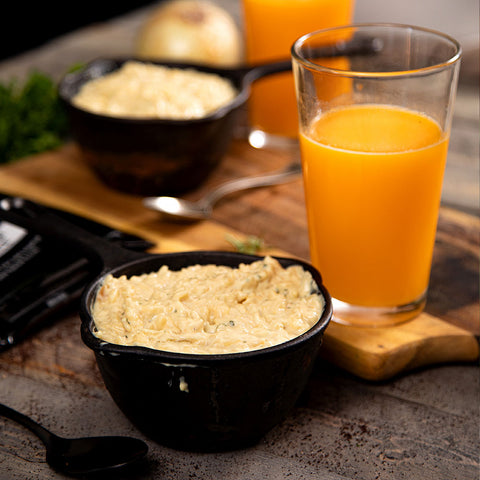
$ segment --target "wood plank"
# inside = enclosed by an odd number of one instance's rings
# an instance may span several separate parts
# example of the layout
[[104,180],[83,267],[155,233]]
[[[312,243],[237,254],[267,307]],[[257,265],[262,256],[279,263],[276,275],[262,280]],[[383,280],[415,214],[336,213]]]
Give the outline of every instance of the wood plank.
[[475,361],[478,357],[479,345],[475,338],[468,332],[426,313],[423,313],[413,320],[394,327],[383,328],[354,327],[341,325],[333,322],[328,327],[322,352],[322,356],[351,372],[365,379],[378,381],[388,379],[400,373],[427,365],[450,362],[463,361]]
[[[303,204],[301,182],[260,190],[219,206],[220,211],[212,221],[205,221],[186,225],[161,222],[157,213],[143,208],[140,198],[112,190],[104,186],[83,163],[75,147],[69,144],[56,151],[25,159],[0,169],[0,190],[7,194],[18,195],[58,208],[63,209],[147,238],[156,244],[155,253],[198,249],[223,250],[233,249],[225,237],[232,235],[242,238],[249,233],[265,236],[268,244],[263,253],[296,256],[309,259],[305,249],[308,245],[304,219],[299,210]],[[323,353],[324,357],[360,377],[371,380],[383,380],[404,371],[430,364],[457,361],[473,361],[478,358],[479,348],[473,334],[478,325],[470,321],[470,331],[440,317],[425,313],[410,322],[390,328],[358,328],[342,326],[332,322],[326,332]],[[236,142],[219,170],[203,187],[187,196],[193,199],[213,184],[228,178],[259,173],[260,166],[265,171],[277,168],[291,159],[289,153],[259,152],[241,142]],[[447,209],[441,212],[447,228],[441,231],[440,238],[448,248],[458,248],[473,255],[475,246],[478,242],[478,218]],[[468,298],[464,302],[470,310],[471,319],[479,307]],[[280,224],[298,228],[298,233],[293,233],[291,229],[279,228]],[[226,216],[230,219],[230,224],[216,220]],[[296,242],[290,250],[290,242]]]

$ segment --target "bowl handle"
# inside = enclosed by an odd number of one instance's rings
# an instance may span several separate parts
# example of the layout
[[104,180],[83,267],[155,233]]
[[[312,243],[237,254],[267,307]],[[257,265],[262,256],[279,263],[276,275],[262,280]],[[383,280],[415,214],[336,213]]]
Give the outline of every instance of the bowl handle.
[[8,202],[3,202],[0,206],[2,210],[2,220],[9,221],[56,242],[62,248],[72,248],[82,253],[99,268],[100,274],[123,263],[149,257],[147,253],[134,251],[124,248],[98,236],[68,221],[37,204],[17,197]]
[[[330,58],[342,56],[369,55],[377,53],[382,47],[377,38],[356,39],[349,42],[327,45],[315,48],[311,54],[313,58]],[[230,76],[243,80],[245,84],[250,84],[259,79],[265,76],[292,70],[292,63],[290,58],[237,68],[228,70]]]

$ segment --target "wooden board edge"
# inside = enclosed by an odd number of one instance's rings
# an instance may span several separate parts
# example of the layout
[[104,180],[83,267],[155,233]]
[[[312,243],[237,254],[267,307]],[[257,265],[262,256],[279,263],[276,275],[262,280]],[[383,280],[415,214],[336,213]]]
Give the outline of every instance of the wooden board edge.
[[454,326],[433,316],[434,322],[442,322],[441,329],[437,333],[431,332],[427,335],[399,343],[396,347],[377,345],[377,348],[368,348],[364,344],[352,342],[350,336],[346,336],[327,329],[320,353],[320,357],[348,371],[361,378],[371,381],[382,381],[390,379],[401,373],[425,366],[453,362],[473,362],[478,360],[480,355],[480,344],[472,333]]

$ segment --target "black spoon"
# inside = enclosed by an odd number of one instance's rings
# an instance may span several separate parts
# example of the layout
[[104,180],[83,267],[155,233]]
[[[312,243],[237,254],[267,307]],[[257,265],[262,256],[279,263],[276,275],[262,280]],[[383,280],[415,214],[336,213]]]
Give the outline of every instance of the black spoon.
[[90,474],[123,467],[139,460],[146,455],[148,447],[143,441],[131,437],[113,436],[75,438],[69,439],[60,437],[52,433],[28,417],[0,403],[0,415],[7,417],[19,423],[30,430],[40,438],[46,447],[46,461],[54,469],[65,474],[75,476]]

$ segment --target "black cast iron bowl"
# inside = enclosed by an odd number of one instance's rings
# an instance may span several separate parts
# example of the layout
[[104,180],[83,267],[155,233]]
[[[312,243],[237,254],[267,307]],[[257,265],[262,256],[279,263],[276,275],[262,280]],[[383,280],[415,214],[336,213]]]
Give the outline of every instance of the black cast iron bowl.
[[[95,328],[91,310],[103,276],[87,287],[80,311],[82,322],[81,332],[84,343],[95,352],[96,360],[106,386],[114,400],[127,417],[145,434],[163,444],[179,449],[209,451],[237,448],[257,442],[267,431],[284,419],[295,404],[305,387],[321,344],[323,335],[332,314],[330,297],[323,286],[319,273],[310,265],[289,258],[279,258],[280,263],[284,266],[299,264],[311,273],[326,303],[324,311],[316,324],[306,333],[288,342],[260,350],[239,353],[208,355],[173,353],[141,347],[121,346],[106,343],[92,334]],[[241,263],[250,263],[261,257],[230,252],[194,251],[164,255],[132,262],[112,270],[112,275],[135,275],[156,270],[166,264],[172,271],[194,264],[212,264],[236,267]]]
[[[86,162],[104,183],[114,188],[138,195],[177,195],[193,189],[200,185],[217,166],[231,144],[241,112],[249,96],[252,83],[261,78],[270,75],[291,70],[291,58],[261,64],[228,69],[196,64],[190,64],[131,58],[101,58],[94,60],[78,71],[66,75],[59,84],[59,96],[65,108],[69,121],[71,135],[78,145]],[[72,98],[86,82],[105,75],[118,69],[129,60],[176,68],[189,68],[218,75],[232,82],[238,93],[233,101],[206,117],[186,120],[148,119],[106,116],[86,111],[72,104]],[[320,57],[349,56],[371,54],[376,51],[374,38],[357,41],[345,42],[317,48],[311,54]]]
[[[322,342],[322,338],[332,316],[332,304],[330,295],[323,285],[320,273],[310,264],[291,258],[277,258],[282,266],[298,265],[310,272],[325,303],[324,310],[316,324],[303,334],[285,343],[259,350],[240,353],[207,355],[174,353],[142,347],[122,346],[108,343],[96,337],[92,308],[98,290],[107,274],[129,276],[156,271],[164,264],[173,270],[195,264],[214,264],[235,267],[242,263],[250,263],[262,257],[231,252],[213,251],[196,251],[153,255],[124,249],[85,231],[61,218],[32,206],[29,218],[20,217],[13,202],[10,211],[2,212],[4,218],[58,241],[62,247],[76,248],[88,257],[98,268],[99,275],[85,288],[80,304],[81,336],[85,345],[93,351],[105,385],[115,402],[132,423],[148,436],[166,446],[191,451],[218,451],[244,447],[255,443],[274,426],[283,420],[294,406],[306,385]],[[28,205],[22,204],[22,211],[28,211]]]
[[[226,69],[197,65],[131,58],[116,59],[100,58],[89,63],[80,70],[66,75],[59,84],[59,96],[65,108],[72,136],[79,148],[85,161],[105,184],[116,189],[139,195],[177,195],[193,189],[202,183],[218,165],[231,143],[241,110],[249,95],[251,82],[262,76],[291,69],[291,60],[258,66],[233,69]],[[219,75],[231,81],[238,93],[234,100],[207,117],[186,120],[146,119],[131,117],[114,117],[90,112],[77,107],[72,103],[72,99],[84,84],[118,69],[128,60],[177,68],[190,68]]]

